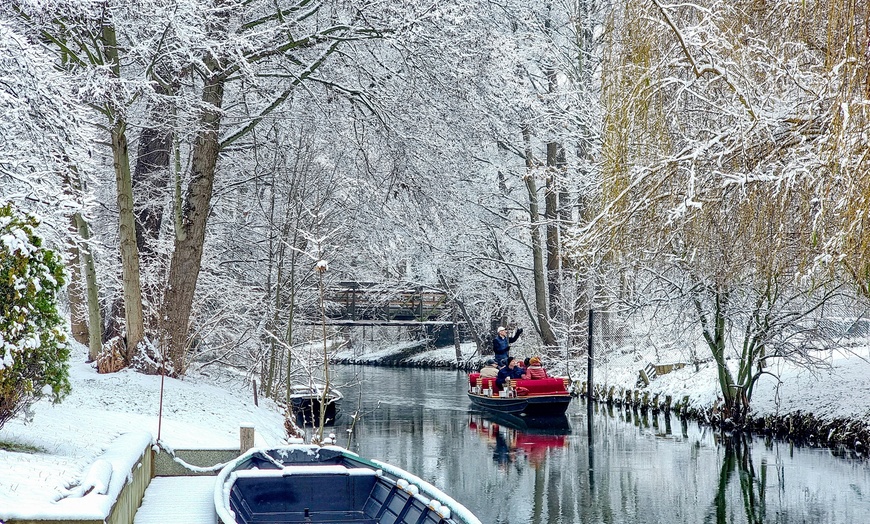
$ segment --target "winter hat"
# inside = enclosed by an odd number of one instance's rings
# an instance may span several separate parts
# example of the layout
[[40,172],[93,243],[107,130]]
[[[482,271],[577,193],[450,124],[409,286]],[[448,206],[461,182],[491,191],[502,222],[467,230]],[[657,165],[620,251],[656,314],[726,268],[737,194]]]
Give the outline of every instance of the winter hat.
[[503,326],[499,326],[497,329],[498,332],[502,331],[506,331],[506,328]]
[[541,361],[539,357],[535,356],[536,357],[532,357],[529,361],[530,365],[532,365],[536,366],[541,365]]
[[496,365],[497,363],[495,360],[490,358],[491,359],[486,360],[485,365],[487,366]]

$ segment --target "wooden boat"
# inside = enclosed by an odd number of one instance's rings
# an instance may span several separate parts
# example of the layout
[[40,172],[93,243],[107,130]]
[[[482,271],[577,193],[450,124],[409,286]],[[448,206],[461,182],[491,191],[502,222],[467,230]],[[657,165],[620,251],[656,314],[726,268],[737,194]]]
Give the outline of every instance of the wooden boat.
[[275,523],[327,523],[466,524],[480,524],[479,520],[463,506],[430,484],[405,471],[385,463],[365,459],[343,448],[332,446],[321,447],[302,444],[270,449],[252,449],[226,465],[218,475],[215,485],[214,498],[217,514],[222,524]]
[[468,396],[473,404],[479,407],[499,412],[521,416],[540,417],[548,417],[564,415],[570,403],[572,397],[567,388],[568,380],[561,378],[529,379],[509,379],[503,388],[497,385],[494,378],[481,378],[479,373],[470,373],[469,378]]
[[[324,385],[319,383],[306,384],[297,384],[291,386],[290,402],[298,424],[311,426],[319,424],[321,403],[324,397]],[[343,397],[339,390],[329,388],[326,395],[326,410],[325,414],[327,424],[333,424],[336,419],[340,402]]]

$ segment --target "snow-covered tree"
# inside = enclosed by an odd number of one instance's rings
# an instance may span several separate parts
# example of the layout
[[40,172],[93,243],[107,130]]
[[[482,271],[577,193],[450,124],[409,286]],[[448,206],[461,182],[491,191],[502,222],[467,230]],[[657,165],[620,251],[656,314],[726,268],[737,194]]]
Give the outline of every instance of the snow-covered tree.
[[[718,367],[726,413],[739,421],[747,412],[753,386],[765,359],[776,357],[803,359],[807,354],[782,341],[784,331],[827,299],[838,286],[837,275],[823,275],[817,262],[824,258],[818,236],[831,233],[818,187],[833,176],[842,184],[855,174],[858,155],[853,147],[847,155],[848,171],[831,170],[829,131],[842,117],[844,90],[831,88],[865,78],[867,66],[850,60],[850,43],[845,54],[818,45],[818,38],[833,29],[867,44],[857,25],[841,26],[847,3],[835,3],[830,12],[779,1],[763,5],[753,2],[698,2],[676,5],[628,0],[608,18],[608,52],[603,63],[605,121],[601,165],[600,213],[580,230],[581,243],[575,254],[598,260],[622,275],[616,280],[661,278],[660,296],[673,297],[672,306],[694,312],[697,325]],[[861,131],[858,125],[841,138],[854,145]]]

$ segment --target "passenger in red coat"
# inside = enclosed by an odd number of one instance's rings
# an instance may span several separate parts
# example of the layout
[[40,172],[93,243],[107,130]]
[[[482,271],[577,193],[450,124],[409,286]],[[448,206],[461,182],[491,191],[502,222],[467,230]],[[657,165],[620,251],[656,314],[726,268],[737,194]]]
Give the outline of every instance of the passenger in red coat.
[[533,379],[540,379],[549,378],[545,370],[542,366],[541,361],[539,357],[535,356],[535,357],[530,358],[528,367],[525,372],[526,378]]

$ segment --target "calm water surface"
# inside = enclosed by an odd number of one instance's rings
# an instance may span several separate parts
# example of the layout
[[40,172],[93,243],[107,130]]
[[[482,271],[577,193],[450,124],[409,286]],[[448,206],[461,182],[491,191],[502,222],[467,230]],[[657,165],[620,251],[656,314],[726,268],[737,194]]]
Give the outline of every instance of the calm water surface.
[[[623,410],[594,407],[589,418],[584,400],[575,398],[565,419],[556,419],[556,428],[538,429],[534,420],[497,418],[474,409],[465,394],[466,375],[462,372],[433,369],[336,366],[333,370],[335,382],[344,394],[340,416],[334,429],[339,443],[365,456],[394,464],[419,476],[458,500],[487,524],[538,524],[601,523],[605,524],[684,523],[870,524],[870,462],[834,456],[830,451],[798,447],[761,439],[727,438],[693,423],[683,424],[675,418],[644,416]],[[360,415],[350,434],[351,413],[359,407]]]

